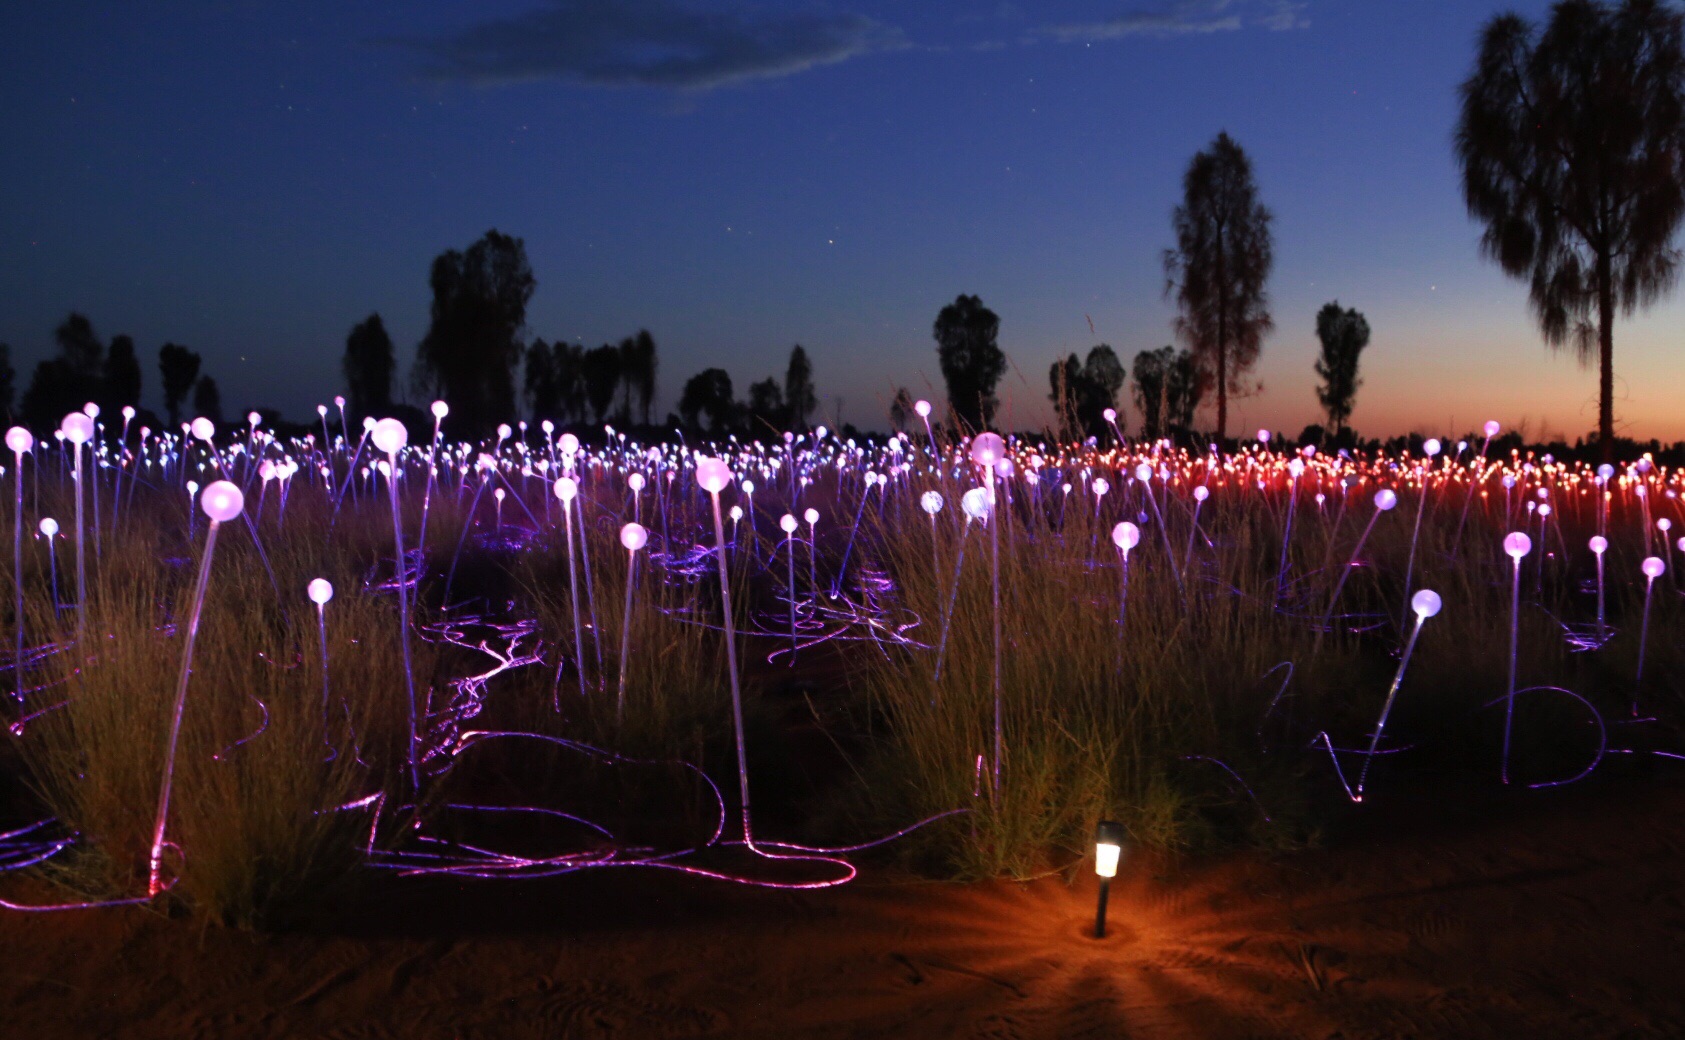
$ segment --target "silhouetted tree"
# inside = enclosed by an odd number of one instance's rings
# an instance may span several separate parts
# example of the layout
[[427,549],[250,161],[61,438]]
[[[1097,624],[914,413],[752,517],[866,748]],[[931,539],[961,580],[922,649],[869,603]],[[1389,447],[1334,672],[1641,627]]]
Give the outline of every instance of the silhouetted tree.
[[0,343],[0,413],[4,414],[9,423],[13,418],[13,406],[15,394],[15,371],[11,359],[11,349],[9,344]]
[[1325,305],[1317,315],[1316,332],[1320,342],[1320,355],[1314,365],[1315,372],[1324,382],[1316,391],[1318,399],[1328,416],[1336,435],[1343,431],[1353,409],[1356,391],[1362,384],[1358,374],[1360,355],[1370,341],[1370,327],[1362,314],[1354,309],[1342,310],[1337,300]]
[[138,407],[142,388],[142,373],[132,338],[126,335],[117,335],[111,341],[104,364],[103,390],[100,399],[102,409],[118,414],[124,406]]
[[1156,440],[1165,434],[1163,423],[1166,385],[1175,356],[1174,348],[1168,345],[1156,350],[1142,350],[1133,358],[1134,397],[1142,418],[1142,435],[1149,440]]
[[974,429],[982,429],[992,420],[997,404],[994,389],[1005,369],[1006,358],[996,342],[1000,319],[976,297],[962,294],[940,311],[933,327],[941,370],[947,387],[950,411],[957,421]]
[[601,425],[613,404],[622,376],[622,353],[613,344],[605,344],[584,353],[582,361],[581,372],[586,396],[593,410],[596,424]]
[[223,423],[219,388],[215,380],[208,375],[200,377],[194,387],[193,396],[193,406],[196,417],[207,418],[219,426]]
[[776,378],[770,377],[750,385],[748,392],[747,408],[750,421],[750,434],[760,436],[772,431],[779,431],[788,415],[780,383]]
[[1103,414],[1107,408],[1115,408],[1117,396],[1126,379],[1125,372],[1111,347],[1101,344],[1091,349],[1085,362],[1079,362],[1075,353],[1050,367],[1050,399],[1054,404],[1062,436],[1069,438],[1085,436],[1104,436],[1110,428]]
[[[732,384],[728,373],[718,368],[709,368],[692,377],[685,384],[678,405],[678,411],[686,426],[718,437],[728,432],[736,425],[738,408],[733,398]],[[706,426],[700,421],[704,413],[709,418]]]
[[1194,416],[1211,380],[1198,355],[1185,349],[1176,353],[1168,368],[1165,385],[1165,404],[1164,419],[1168,431],[1188,432],[1193,429]]
[[201,361],[200,356],[187,348],[173,343],[166,343],[159,350],[159,366],[166,409],[172,429],[180,427],[180,408],[198,377]]
[[1271,214],[1260,202],[1249,156],[1224,132],[1190,162],[1183,179],[1184,200],[1173,210],[1172,223],[1177,246],[1165,252],[1166,296],[1174,296],[1179,308],[1174,331],[1214,374],[1217,394],[1217,437],[1226,438],[1228,394],[1243,390],[1242,378],[1256,362],[1264,336],[1274,329],[1265,287],[1272,265]]
[[71,313],[55,330],[54,337],[59,349],[57,355],[39,362],[21,401],[21,410],[30,425],[42,430],[57,428],[64,415],[81,408],[90,401],[99,402],[102,396],[104,348],[88,319],[79,313]]
[[658,362],[656,344],[649,332],[641,329],[637,334],[622,340],[619,346],[621,367],[620,379],[625,396],[625,413],[629,422],[633,397],[638,400],[644,425],[649,425],[649,414],[656,387],[656,374]]
[[531,417],[535,420],[549,419],[553,421],[561,420],[559,376],[554,349],[541,339],[537,339],[526,348],[523,387]]
[[889,411],[890,422],[894,430],[901,431],[908,429],[916,417],[915,407],[916,403],[909,391],[904,387],[899,387],[892,400]]
[[429,275],[433,297],[430,326],[418,350],[414,380],[424,396],[444,398],[452,409],[446,423],[465,434],[476,435],[515,415],[514,370],[521,359],[525,309],[536,286],[522,240],[491,229],[465,251],[448,250],[435,258]]
[[378,313],[372,313],[365,320],[353,327],[348,335],[342,360],[342,371],[347,384],[348,412],[355,422],[366,416],[386,417],[391,407],[391,381],[396,365],[393,344]]
[[1481,34],[1474,70],[1461,87],[1461,111],[1454,141],[1468,210],[1485,224],[1481,249],[1512,276],[1529,280],[1532,306],[1547,343],[1555,348],[1571,345],[1581,362],[1599,361],[1599,434],[1605,459],[1613,453],[1613,330],[1616,311],[1629,314],[1654,302],[1676,283],[1681,253],[1670,244],[1685,212],[1685,58],[1680,10],[1660,0],[1626,0],[1617,7],[1591,0],[1563,0],[1553,7],[1549,23],[1535,40],[1534,27],[1516,13],[1491,18]]
[[801,344],[796,344],[790,353],[784,384],[784,400],[789,413],[788,423],[792,431],[806,430],[809,416],[817,407],[817,399],[812,377],[812,369],[807,355]]
[[1066,440],[1075,439],[1078,431],[1077,411],[1082,379],[1081,363],[1073,352],[1065,358],[1052,363],[1049,370],[1050,400],[1053,404],[1058,436]]

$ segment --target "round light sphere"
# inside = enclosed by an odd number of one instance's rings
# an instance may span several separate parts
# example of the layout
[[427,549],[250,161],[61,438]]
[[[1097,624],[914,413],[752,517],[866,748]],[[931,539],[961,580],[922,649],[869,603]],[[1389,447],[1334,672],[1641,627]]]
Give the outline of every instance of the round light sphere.
[[449,414],[449,406],[444,400],[435,400],[430,407],[431,413],[437,421],[441,421]]
[[41,533],[49,539],[56,536],[59,530],[59,526],[56,520],[51,517],[44,517],[39,524],[39,529]]
[[1588,544],[1590,549],[1594,554],[1601,555],[1607,550],[1608,544],[1607,539],[1600,535],[1594,535],[1589,539]]
[[1145,463],[1140,463],[1135,470],[1135,475],[1136,479],[1144,483],[1150,482],[1153,474],[1151,466]]
[[200,496],[201,507],[206,515],[214,522],[225,522],[240,516],[244,503],[243,494],[238,486],[230,481],[220,480],[209,485]]
[[1271,434],[1269,430],[1260,428],[1257,432],[1257,439],[1260,443],[1267,444],[1271,438]]
[[648,542],[648,530],[641,525],[632,521],[622,526],[620,533],[620,540],[623,547],[632,552],[640,551]]
[[1384,489],[1377,492],[1374,498],[1374,504],[1379,511],[1389,511],[1397,505],[1397,495],[1389,489]]
[[1126,554],[1138,545],[1140,540],[1140,530],[1136,524],[1127,521],[1116,524],[1111,533],[1111,538],[1113,542],[1122,552]]
[[574,434],[570,432],[562,435],[559,442],[560,449],[564,456],[571,457],[578,453],[580,444],[578,437]]
[[1411,607],[1418,617],[1423,620],[1435,616],[1440,612],[1442,605],[1441,597],[1435,591],[1428,589],[1422,589],[1415,593],[1411,601]]
[[83,412],[93,419],[97,419],[101,411],[98,405],[93,402],[88,402],[84,405]]
[[817,509],[810,507],[804,511],[804,520],[811,525],[816,525],[820,515]]
[[729,517],[735,523],[743,520],[744,512],[741,506],[733,505],[729,511]]
[[344,397],[336,395],[333,400],[336,408],[343,409],[346,402]]
[[928,514],[933,516],[940,512],[944,504],[943,496],[935,490],[931,490],[924,493],[920,499],[921,508]]
[[1091,483],[1091,488],[1094,494],[1098,497],[1102,497],[1108,493],[1110,489],[1109,482],[1104,478],[1097,478]]
[[1209,496],[1209,489],[1204,485],[1199,485],[1194,488],[1193,496],[1197,502],[1203,503]]
[[1503,544],[1503,548],[1505,552],[1517,561],[1530,552],[1531,546],[1531,541],[1528,535],[1522,532],[1512,532],[1505,537]]
[[921,399],[915,402],[914,409],[917,415],[922,418],[928,418],[931,413],[932,407],[929,401]]
[[378,421],[372,433],[372,439],[379,450],[389,455],[394,455],[406,446],[408,437],[407,429],[400,420],[393,418],[386,418]]
[[984,433],[977,436],[973,441],[970,448],[970,457],[977,465],[992,467],[1005,456],[1005,442],[998,434]]
[[80,445],[92,439],[93,435],[93,419],[84,412],[71,412],[64,417],[60,428],[66,439],[76,445]]
[[26,429],[20,426],[14,426],[8,430],[5,439],[7,447],[16,454],[20,455],[31,450],[34,444],[33,435]]
[[711,494],[717,494],[731,484],[733,475],[728,465],[721,459],[705,456],[699,456],[696,463],[696,478],[700,486]]
[[1436,438],[1430,438],[1424,442],[1423,450],[1426,455],[1431,458],[1436,456],[1440,453],[1442,446],[1440,441]]
[[641,492],[645,486],[646,481],[642,474],[638,473],[631,473],[627,479],[628,486],[634,493]]
[[325,578],[315,578],[307,584],[307,597],[318,606],[323,606],[332,599],[334,593],[333,586]]
[[564,476],[556,480],[553,486],[555,496],[565,504],[570,503],[575,499],[578,493],[578,484],[573,478]]
[[190,433],[196,439],[207,442],[211,441],[215,434],[215,425],[210,419],[203,417],[197,417],[190,423]]
[[989,506],[987,492],[982,488],[974,488],[964,493],[962,497],[962,508],[967,516],[974,520],[982,520],[986,518],[989,512]]
[[499,440],[507,439],[512,435],[513,431],[511,425],[504,423],[497,426],[497,433]]
[[779,524],[780,528],[788,535],[793,534],[797,528],[799,523],[794,515],[788,514],[784,514],[780,519]]
[[1117,415],[1116,409],[1111,408],[1104,409],[1102,414],[1105,421],[1109,423],[1115,422]]
[[1489,439],[1497,436],[1501,428],[1499,422],[1495,420],[1489,420],[1484,423],[1483,428],[1484,435]]
[[1666,568],[1664,561],[1660,557],[1653,556],[1645,558],[1641,565],[1641,570],[1647,578],[1653,580],[1659,577],[1665,572]]

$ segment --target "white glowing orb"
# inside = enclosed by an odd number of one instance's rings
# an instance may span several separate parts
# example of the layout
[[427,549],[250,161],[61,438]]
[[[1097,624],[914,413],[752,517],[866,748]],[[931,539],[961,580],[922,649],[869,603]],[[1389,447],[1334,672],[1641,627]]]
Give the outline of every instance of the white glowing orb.
[[365,434],[372,434],[378,420],[371,416],[367,416],[362,420],[361,427]]
[[939,492],[932,490],[924,493],[920,499],[921,508],[929,515],[934,516],[941,511],[944,505],[944,498]]
[[1196,502],[1203,503],[1209,496],[1209,489],[1204,485],[1198,485],[1194,490],[1193,495]]
[[1436,456],[1440,453],[1442,446],[1440,441],[1435,438],[1431,438],[1424,442],[1423,449],[1425,454],[1431,458]]
[[1589,539],[1588,544],[1590,549],[1594,554],[1601,555],[1607,550],[1608,544],[1607,539],[1600,535],[1594,535]]
[[89,402],[84,405],[83,412],[93,419],[97,419],[101,411],[98,405],[93,402]]
[[201,495],[200,502],[202,509],[211,520],[219,523],[231,520],[239,516],[243,509],[244,499],[240,488],[230,481],[222,480],[211,483]]
[[20,426],[14,426],[7,431],[5,440],[7,447],[16,454],[20,455],[31,450],[34,444],[33,435],[26,429]]
[[928,418],[932,410],[932,406],[928,400],[920,399],[915,402],[914,407],[915,413],[922,418]]
[[325,418],[327,411],[327,406],[319,403],[316,407],[319,416]]
[[780,528],[788,535],[793,534],[797,528],[799,523],[794,515],[788,514],[784,514],[780,519],[779,524]]
[[711,494],[717,494],[731,484],[733,477],[730,467],[721,459],[705,456],[699,456],[696,462],[696,478],[700,486]]
[[435,417],[436,421],[441,421],[449,414],[449,408],[447,403],[442,400],[436,400],[430,405],[431,414]]
[[559,442],[560,449],[564,456],[570,458],[578,453],[580,445],[578,437],[570,432],[562,435]]
[[499,440],[507,439],[512,435],[513,431],[509,424],[504,423],[497,426],[497,433]]
[[190,425],[190,432],[193,437],[201,441],[207,442],[211,441],[215,434],[215,425],[208,418],[200,417],[194,419]]
[[620,532],[620,541],[624,548],[631,552],[635,552],[644,548],[648,540],[648,533],[646,528],[635,522],[624,524]]
[[1098,497],[1103,497],[1109,492],[1110,486],[1108,481],[1104,478],[1096,478],[1091,485],[1092,492]]
[[744,515],[743,510],[741,506],[733,505],[729,511],[729,517],[734,523],[742,520]]
[[1140,463],[1135,470],[1135,475],[1136,479],[1144,483],[1150,482],[1153,474],[1151,466],[1145,463]]
[[379,450],[389,455],[394,455],[406,446],[408,437],[407,428],[400,420],[392,418],[378,420],[372,433],[372,439]]
[[344,396],[335,396],[333,399],[336,408],[343,409],[346,402]]
[[1104,420],[1109,423],[1115,422],[1117,415],[1116,409],[1110,408],[1105,408],[1102,413]]
[[573,478],[564,476],[556,480],[553,486],[554,493],[564,504],[571,503],[576,497],[578,493],[578,484]]
[[1642,572],[1650,580],[1660,577],[1666,571],[1666,566],[1663,560],[1658,557],[1652,556],[1645,558],[1641,565]]
[[84,412],[71,412],[64,417],[60,429],[64,435],[65,439],[78,446],[92,439],[93,435],[93,419]]
[[641,492],[646,485],[646,481],[644,477],[641,473],[632,473],[628,478],[627,482],[630,489],[635,493]]
[[970,457],[973,462],[981,466],[992,467],[1005,456],[1005,442],[998,434],[990,433],[979,434],[973,441],[970,450]]
[[1517,562],[1531,551],[1531,540],[1527,534],[1520,532],[1512,532],[1505,537],[1503,544],[1503,550]]
[[962,508],[968,518],[975,520],[984,520],[989,514],[989,504],[987,491],[982,488],[974,488],[964,493],[962,497]]
[[817,509],[810,507],[804,511],[804,520],[811,525],[816,525],[820,515]]
[[1374,495],[1374,504],[1379,511],[1389,511],[1397,505],[1397,495],[1389,489],[1383,489]]
[[137,413],[135,408],[130,405],[125,405],[121,410],[121,414],[126,421],[132,420]]
[[1127,521],[1116,524],[1111,533],[1111,538],[1113,542],[1122,552],[1126,554],[1138,545],[1140,540],[1140,530],[1136,524]]
[[307,597],[318,606],[323,606],[332,599],[334,593],[333,586],[325,578],[315,578],[307,584]]
[[1422,589],[1413,596],[1411,602],[1411,607],[1420,620],[1430,618],[1440,612],[1442,605],[1441,597],[1434,590]]
[[744,494],[751,495],[755,492],[755,483],[751,480],[744,480],[740,486]]
[[504,500],[506,496],[505,490],[502,488],[498,488],[494,490],[494,498],[498,504],[501,504]]
[[1488,438],[1494,438],[1499,432],[1501,427],[1498,421],[1494,420],[1489,420],[1484,423],[1483,428],[1484,435]]
[[59,526],[56,520],[51,517],[44,517],[39,524],[39,529],[42,534],[50,539],[56,536],[59,530]]

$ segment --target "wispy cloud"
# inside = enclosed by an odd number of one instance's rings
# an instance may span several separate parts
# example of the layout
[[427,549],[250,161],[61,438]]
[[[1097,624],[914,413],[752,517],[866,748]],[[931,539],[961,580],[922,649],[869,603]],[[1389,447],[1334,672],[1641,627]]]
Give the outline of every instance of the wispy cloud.
[[554,79],[604,86],[646,86],[690,90],[704,90],[741,81],[782,77],[866,54],[905,47],[901,31],[858,14],[821,12],[775,12],[749,7],[714,7],[705,11],[670,0],[551,0],[542,7],[510,17],[483,22],[444,38],[408,42],[426,55],[424,73],[433,78],[487,85]]
[[1252,24],[1276,32],[1308,26],[1303,13],[1308,0],[1176,0],[1167,6],[1129,11],[1098,21],[1048,26],[1035,31],[1036,35],[1060,42],[1091,42],[1139,37],[1172,37],[1238,31]]

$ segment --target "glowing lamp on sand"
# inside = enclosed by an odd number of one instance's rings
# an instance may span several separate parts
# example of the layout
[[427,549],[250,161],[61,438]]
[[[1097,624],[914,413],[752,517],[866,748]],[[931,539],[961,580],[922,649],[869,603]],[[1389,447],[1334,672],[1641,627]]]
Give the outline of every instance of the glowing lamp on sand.
[[1095,937],[1104,939],[1110,880],[1115,877],[1127,835],[1123,824],[1113,821],[1101,821],[1097,827],[1095,838],[1095,870],[1101,880],[1098,898]]

